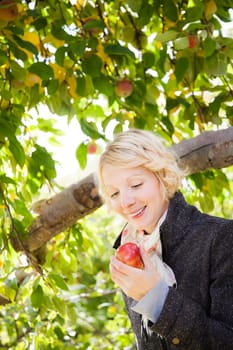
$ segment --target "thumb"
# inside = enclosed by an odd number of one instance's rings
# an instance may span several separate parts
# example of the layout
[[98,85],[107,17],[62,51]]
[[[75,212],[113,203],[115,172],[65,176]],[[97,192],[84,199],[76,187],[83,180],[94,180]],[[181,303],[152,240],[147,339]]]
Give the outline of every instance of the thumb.
[[143,243],[140,243],[139,247],[140,251],[140,254],[145,266],[151,266],[153,264],[148,253],[145,249]]

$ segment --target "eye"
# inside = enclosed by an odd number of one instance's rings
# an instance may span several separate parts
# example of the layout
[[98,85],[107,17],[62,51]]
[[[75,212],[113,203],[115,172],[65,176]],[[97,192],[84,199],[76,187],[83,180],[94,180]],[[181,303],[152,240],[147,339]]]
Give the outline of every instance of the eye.
[[143,185],[143,183],[139,183],[131,186],[133,188],[137,188]]
[[111,194],[110,195],[111,198],[113,198],[117,196],[119,192],[118,191]]

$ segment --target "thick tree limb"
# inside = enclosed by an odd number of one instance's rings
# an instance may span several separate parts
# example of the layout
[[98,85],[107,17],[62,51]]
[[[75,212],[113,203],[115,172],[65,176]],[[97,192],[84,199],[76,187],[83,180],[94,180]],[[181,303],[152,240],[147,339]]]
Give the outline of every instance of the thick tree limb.
[[[41,203],[36,209],[39,215],[35,220],[29,229],[29,234],[26,240],[22,242],[16,237],[11,237],[12,244],[17,251],[24,250],[36,254],[51,238],[73,225],[81,218],[93,212],[103,204],[98,192],[98,188],[94,174],[91,174],[79,182],[70,186],[53,197]],[[178,144],[172,146],[171,148],[177,155],[180,161],[180,166],[185,167],[190,174],[213,168],[221,168],[233,165],[233,127],[223,130],[206,132],[192,139],[182,141]]]
[[172,146],[172,148],[178,156],[180,163],[182,167],[188,168],[188,173],[191,174],[199,172],[207,169],[214,168],[222,168],[227,167],[233,164],[233,127],[223,130],[213,131],[209,131],[205,132],[198,136],[192,139],[182,141],[178,144]]
[[71,226],[81,218],[93,212],[103,204],[98,192],[98,189],[94,174],[91,174],[79,182],[70,186],[47,200],[40,201],[34,210],[39,215],[33,222],[29,230],[29,235],[24,241],[20,240],[18,236],[11,236],[11,241],[14,248],[17,251],[33,252],[38,251],[39,255],[41,255],[41,247],[53,237]]

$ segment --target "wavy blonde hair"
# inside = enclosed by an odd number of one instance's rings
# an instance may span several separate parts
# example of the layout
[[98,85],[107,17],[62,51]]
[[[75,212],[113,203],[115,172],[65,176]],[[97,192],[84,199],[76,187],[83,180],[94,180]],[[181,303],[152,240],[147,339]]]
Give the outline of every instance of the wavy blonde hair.
[[107,200],[107,196],[105,190],[105,185],[103,179],[102,172],[104,165],[109,164],[123,169],[126,168],[143,167],[154,173],[159,180],[162,191],[165,199],[169,200],[180,187],[184,174],[177,164],[177,160],[175,155],[172,151],[165,147],[163,140],[161,137],[149,131],[134,129],[130,129],[130,130],[117,134],[113,140],[107,146],[105,150],[100,157],[99,163],[98,174],[100,189],[103,199]]

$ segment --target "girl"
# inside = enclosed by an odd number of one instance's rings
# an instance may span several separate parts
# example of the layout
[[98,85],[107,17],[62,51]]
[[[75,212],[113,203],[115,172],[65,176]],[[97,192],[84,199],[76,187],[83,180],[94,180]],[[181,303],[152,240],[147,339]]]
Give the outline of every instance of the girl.
[[138,244],[144,264],[144,270],[126,265],[113,256],[110,263],[110,270],[113,281],[121,288],[125,302],[127,313],[131,321],[136,340],[137,349],[142,350],[176,349],[187,350],[232,350],[233,346],[233,221],[204,214],[186,202],[179,189],[184,175],[179,168],[175,157],[164,145],[159,137],[148,131],[132,129],[117,135],[100,157],[99,166],[99,179],[101,191],[108,206],[125,219],[126,225],[114,244],[115,248],[130,240]]

